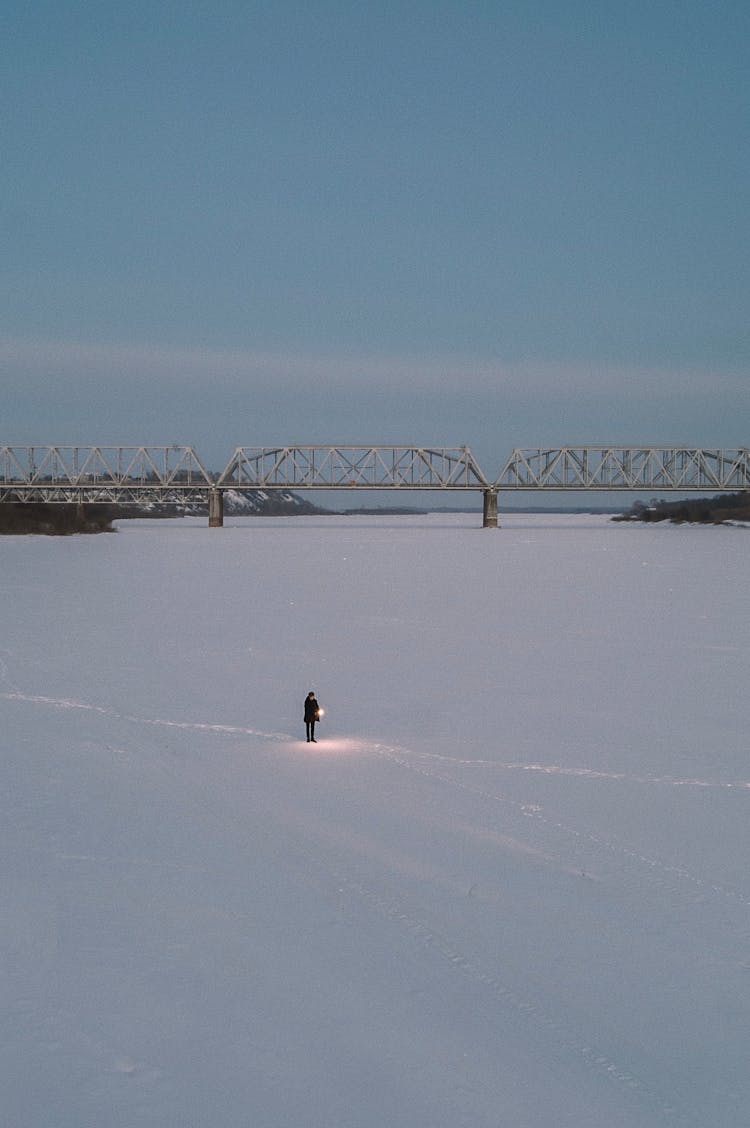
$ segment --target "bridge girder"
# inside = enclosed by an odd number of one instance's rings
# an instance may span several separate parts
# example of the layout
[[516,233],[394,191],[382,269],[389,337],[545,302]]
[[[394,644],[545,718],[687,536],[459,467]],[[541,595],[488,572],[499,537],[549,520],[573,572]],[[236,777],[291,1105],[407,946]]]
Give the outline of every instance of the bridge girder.
[[210,487],[214,482],[193,448],[174,444],[167,446],[41,446],[0,446],[0,486],[24,487],[29,490],[80,489],[91,491],[106,489],[189,489]]
[[408,489],[485,489],[490,485],[468,447],[442,448],[403,446],[321,445],[303,446],[239,447],[216,483],[220,487],[275,489]]
[[750,452],[749,448],[719,449],[668,447],[579,446],[575,447],[514,449],[494,485],[497,489],[641,491],[645,490],[678,491],[742,490],[750,488]]

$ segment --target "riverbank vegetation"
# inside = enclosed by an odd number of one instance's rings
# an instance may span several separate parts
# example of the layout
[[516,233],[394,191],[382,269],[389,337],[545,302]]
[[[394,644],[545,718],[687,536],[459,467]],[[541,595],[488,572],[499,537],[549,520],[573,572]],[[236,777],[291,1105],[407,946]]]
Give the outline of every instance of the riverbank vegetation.
[[750,523],[750,491],[740,491],[736,493],[718,495],[710,498],[700,497],[670,501],[654,499],[647,504],[637,500],[628,511],[613,517],[614,521],[630,521],[655,522],[668,520],[673,523],[698,523],[705,524]]
[[82,533],[114,532],[112,522],[117,514],[115,506],[96,504],[69,505],[36,503],[0,503],[0,534],[21,535],[25,534],[66,535]]

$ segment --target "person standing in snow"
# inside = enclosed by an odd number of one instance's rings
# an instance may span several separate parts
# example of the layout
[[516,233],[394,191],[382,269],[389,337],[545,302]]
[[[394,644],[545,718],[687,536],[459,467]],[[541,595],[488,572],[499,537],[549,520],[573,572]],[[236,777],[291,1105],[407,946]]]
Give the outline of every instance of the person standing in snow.
[[316,722],[319,720],[320,712],[319,706],[313,691],[310,691],[305,699],[304,708],[304,719],[306,727],[307,742],[316,742],[314,734]]

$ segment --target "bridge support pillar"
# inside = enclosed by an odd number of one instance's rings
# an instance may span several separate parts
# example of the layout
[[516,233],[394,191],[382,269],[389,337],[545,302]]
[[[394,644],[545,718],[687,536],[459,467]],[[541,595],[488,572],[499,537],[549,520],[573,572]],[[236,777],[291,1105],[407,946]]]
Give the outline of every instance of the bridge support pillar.
[[499,528],[498,517],[497,489],[493,488],[488,488],[483,491],[483,528]]
[[223,491],[216,488],[209,490],[208,502],[209,506],[209,528],[223,527],[224,508]]

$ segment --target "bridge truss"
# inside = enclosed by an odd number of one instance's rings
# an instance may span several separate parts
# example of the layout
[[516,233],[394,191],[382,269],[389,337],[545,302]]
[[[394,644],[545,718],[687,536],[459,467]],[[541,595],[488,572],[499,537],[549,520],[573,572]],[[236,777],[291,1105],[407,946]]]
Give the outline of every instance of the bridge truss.
[[184,497],[187,493],[207,496],[214,482],[192,447],[172,445],[156,447],[55,446],[0,446],[0,501],[69,503],[73,502],[135,504],[154,500],[155,494],[162,500]]
[[313,445],[309,446],[239,447],[216,483],[218,488],[348,489],[484,489],[489,483],[467,447],[449,448],[434,448],[403,446],[338,446]]
[[673,447],[574,446],[514,450],[495,482],[488,479],[467,447],[314,445],[237,448],[221,474],[209,473],[192,447],[174,445],[164,446],[0,446],[0,502],[109,503],[120,505],[199,502],[208,505],[209,525],[222,525],[224,494],[229,490],[482,490],[485,527],[497,527],[497,495],[499,490],[646,491],[650,493],[670,491],[734,491],[750,489],[750,450]]
[[750,450],[746,448],[724,450],[699,448],[582,446],[576,447],[517,449],[513,451],[495,484],[497,489],[562,490],[730,491],[750,489]]

